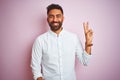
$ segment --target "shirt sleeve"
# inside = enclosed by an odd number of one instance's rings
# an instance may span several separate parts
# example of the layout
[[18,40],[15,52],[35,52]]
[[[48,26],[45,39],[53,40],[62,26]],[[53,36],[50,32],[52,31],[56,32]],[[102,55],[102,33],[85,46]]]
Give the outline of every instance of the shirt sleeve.
[[31,65],[33,75],[34,79],[35,80],[37,80],[38,77],[42,77],[41,68],[41,64],[42,52],[42,48],[40,43],[38,39],[36,39],[34,43],[32,48],[32,52]]
[[81,42],[77,36],[76,41],[76,55],[80,62],[85,66],[87,66],[90,59],[91,55],[88,54],[83,48]]

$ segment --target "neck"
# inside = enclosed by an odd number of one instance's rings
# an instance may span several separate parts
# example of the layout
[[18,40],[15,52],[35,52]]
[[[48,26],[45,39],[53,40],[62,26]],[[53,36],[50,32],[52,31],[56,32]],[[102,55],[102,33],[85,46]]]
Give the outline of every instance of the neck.
[[55,31],[52,32],[55,32],[58,36],[59,34],[62,30],[63,29],[62,26],[59,30]]

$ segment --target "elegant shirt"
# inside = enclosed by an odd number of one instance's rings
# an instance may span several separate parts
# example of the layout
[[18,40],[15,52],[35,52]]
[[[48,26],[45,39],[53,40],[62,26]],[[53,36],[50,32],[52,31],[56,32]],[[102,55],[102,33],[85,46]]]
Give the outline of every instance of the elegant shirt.
[[74,69],[75,63],[75,55],[83,65],[87,65],[90,57],[92,56],[90,55],[88,55],[84,49],[83,49],[80,41],[78,37],[74,34],[64,30],[64,28],[60,33],[59,35],[58,35],[50,30],[47,32],[38,37],[35,41],[33,45],[32,52],[32,56],[31,63],[32,71],[34,76],[34,80],[37,80],[38,77],[43,77],[44,80],[76,80],[75,71],[75,67]]

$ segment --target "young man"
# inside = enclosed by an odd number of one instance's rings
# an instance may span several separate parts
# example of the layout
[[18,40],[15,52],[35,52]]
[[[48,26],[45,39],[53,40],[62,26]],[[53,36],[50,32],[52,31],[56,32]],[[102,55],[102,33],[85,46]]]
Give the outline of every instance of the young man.
[[77,56],[79,60],[83,65],[87,65],[88,61],[91,56],[91,50],[92,42],[93,32],[92,30],[88,28],[88,23],[83,23],[85,36],[86,40],[85,45],[85,51],[82,47],[81,43],[76,35],[67,31],[66,32],[62,26],[62,24],[64,19],[64,15],[62,7],[57,4],[52,4],[47,7],[47,20],[50,27],[50,30],[47,32],[39,36],[35,41],[33,45],[32,52],[32,58],[31,63],[32,71],[34,76],[34,80],[76,80],[75,72],[74,68],[75,64],[75,56]]

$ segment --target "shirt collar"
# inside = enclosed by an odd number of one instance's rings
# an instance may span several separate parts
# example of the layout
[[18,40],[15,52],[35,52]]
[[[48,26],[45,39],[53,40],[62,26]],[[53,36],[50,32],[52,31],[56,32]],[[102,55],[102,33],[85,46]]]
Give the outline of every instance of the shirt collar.
[[57,34],[51,30],[49,30],[49,35],[56,36],[54,37],[62,36],[64,34],[64,30],[63,28],[59,34]]

